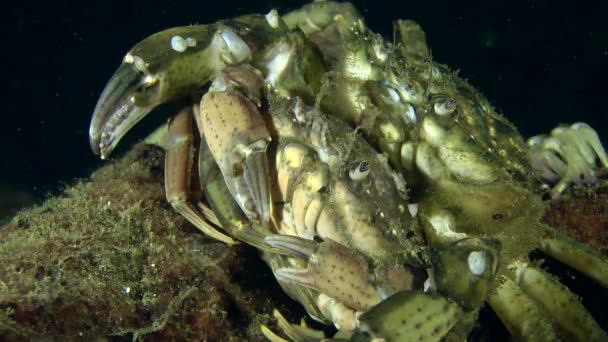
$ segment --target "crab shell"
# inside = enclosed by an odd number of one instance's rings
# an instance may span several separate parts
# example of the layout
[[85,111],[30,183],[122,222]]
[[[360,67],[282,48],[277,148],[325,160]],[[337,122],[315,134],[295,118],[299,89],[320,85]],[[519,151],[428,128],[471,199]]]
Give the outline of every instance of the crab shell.
[[[208,235],[231,244],[237,239],[260,248],[286,290],[318,318],[338,323],[354,336],[402,340],[403,334],[424,340],[437,340],[448,334],[462,340],[470,330],[481,304],[488,301],[515,337],[532,340],[554,338],[549,319],[542,312],[546,309],[570,337],[602,340],[607,336],[571,293],[552,278],[528,263],[527,254],[537,248],[608,286],[608,263],[605,257],[563,237],[538,222],[544,211],[542,183],[532,170],[559,182],[551,193],[556,196],[583,171],[592,180],[596,157],[607,167],[607,157],[593,130],[581,124],[557,132],[550,138],[537,138],[527,146],[514,127],[491,107],[485,98],[446,67],[432,62],[422,30],[412,21],[396,21],[397,42],[389,44],[368,29],[354,7],[347,3],[316,2],[281,17],[274,11],[205,25],[174,28],[155,34],[134,46],[100,96],[91,124],[90,139],[93,150],[106,158],[124,134],[153,108],[168,101],[195,97],[194,110],[189,105],[170,122],[167,143],[167,197],[174,207]],[[328,276],[328,259],[356,276],[335,286],[319,283]],[[198,166],[208,207],[197,200],[192,164],[197,138],[202,138]],[[375,164],[367,177],[377,192],[386,192],[388,203],[372,203],[359,179],[366,171],[363,162]],[[395,282],[388,279],[395,274],[414,279],[417,273],[409,266],[429,272],[424,294],[414,281]],[[343,223],[368,226],[375,238],[363,243],[344,238],[364,232]],[[372,300],[363,303],[354,288],[339,296],[349,282],[363,286]],[[386,221],[376,223],[361,214],[385,213]],[[198,105],[199,92],[213,80],[213,86]],[[378,160],[373,151],[382,152],[391,167]],[[401,322],[403,315],[416,318],[414,325]],[[419,212],[414,221],[404,209]],[[384,271],[407,265],[396,274]],[[292,330],[289,337],[306,339]],[[287,109],[295,98],[300,105]],[[323,127],[334,127],[329,136]],[[408,196],[403,195],[403,184],[407,185]],[[417,240],[407,240],[410,231]],[[301,167],[291,168],[295,159]],[[355,294],[355,301],[344,299]]]

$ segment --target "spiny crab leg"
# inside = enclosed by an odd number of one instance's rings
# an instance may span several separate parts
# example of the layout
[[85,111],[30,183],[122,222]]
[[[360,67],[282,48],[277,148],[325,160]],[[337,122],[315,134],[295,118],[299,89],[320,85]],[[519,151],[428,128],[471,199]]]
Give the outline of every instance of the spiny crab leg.
[[232,244],[236,243],[233,239],[213,227],[196,209],[193,205],[190,192],[192,179],[197,179],[192,175],[193,167],[193,137],[192,127],[193,111],[190,105],[181,110],[178,114],[173,117],[168,126],[168,138],[166,143],[165,166],[165,191],[168,202],[184,217],[203,232],[211,237],[228,244]]

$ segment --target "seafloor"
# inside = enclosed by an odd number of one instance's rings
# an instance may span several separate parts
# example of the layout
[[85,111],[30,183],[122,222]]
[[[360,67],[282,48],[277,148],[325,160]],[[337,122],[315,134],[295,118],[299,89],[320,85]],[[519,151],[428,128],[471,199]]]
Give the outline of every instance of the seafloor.
[[[62,195],[50,198],[42,205],[19,212],[11,222],[0,228],[0,340],[173,340],[250,341],[263,340],[259,326],[264,323],[273,329],[272,309],[276,307],[295,323],[305,314],[299,306],[284,295],[254,249],[241,245],[231,247],[207,238],[172,210],[165,200],[163,185],[163,154],[158,148],[139,144],[123,157],[98,170],[88,179],[66,188]],[[552,204],[545,221],[608,255],[608,181],[603,181],[593,188],[572,190]],[[608,323],[606,291],[576,272],[549,261],[544,266],[557,273],[561,280],[574,291],[604,328]],[[482,310],[482,317],[470,340],[495,340],[507,333],[489,310]]]

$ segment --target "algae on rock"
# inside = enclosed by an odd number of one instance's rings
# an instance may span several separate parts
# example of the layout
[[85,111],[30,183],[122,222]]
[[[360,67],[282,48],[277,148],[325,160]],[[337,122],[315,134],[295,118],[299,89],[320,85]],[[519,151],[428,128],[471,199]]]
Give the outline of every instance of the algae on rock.
[[51,198],[41,205],[21,212],[8,224],[0,229],[0,339],[89,339],[107,336],[175,338],[187,337],[208,340],[262,340],[259,323],[271,325],[272,307],[284,305],[276,298],[288,302],[255,250],[244,246],[228,247],[201,234],[172,209],[165,199],[163,184],[163,152],[155,147],[139,145],[122,158],[103,167],[86,180],[66,189],[60,197]]

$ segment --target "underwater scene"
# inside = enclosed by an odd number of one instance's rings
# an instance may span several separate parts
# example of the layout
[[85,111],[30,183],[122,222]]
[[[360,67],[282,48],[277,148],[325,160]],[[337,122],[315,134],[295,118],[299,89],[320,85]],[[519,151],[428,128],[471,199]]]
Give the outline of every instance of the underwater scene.
[[608,133],[607,126],[608,4],[590,6],[569,1],[486,2],[308,1],[224,1],[216,3],[167,0],[82,3],[70,1],[17,3],[7,8],[5,113],[0,136],[4,154],[0,177],[0,340],[5,341],[482,341],[608,341]]

